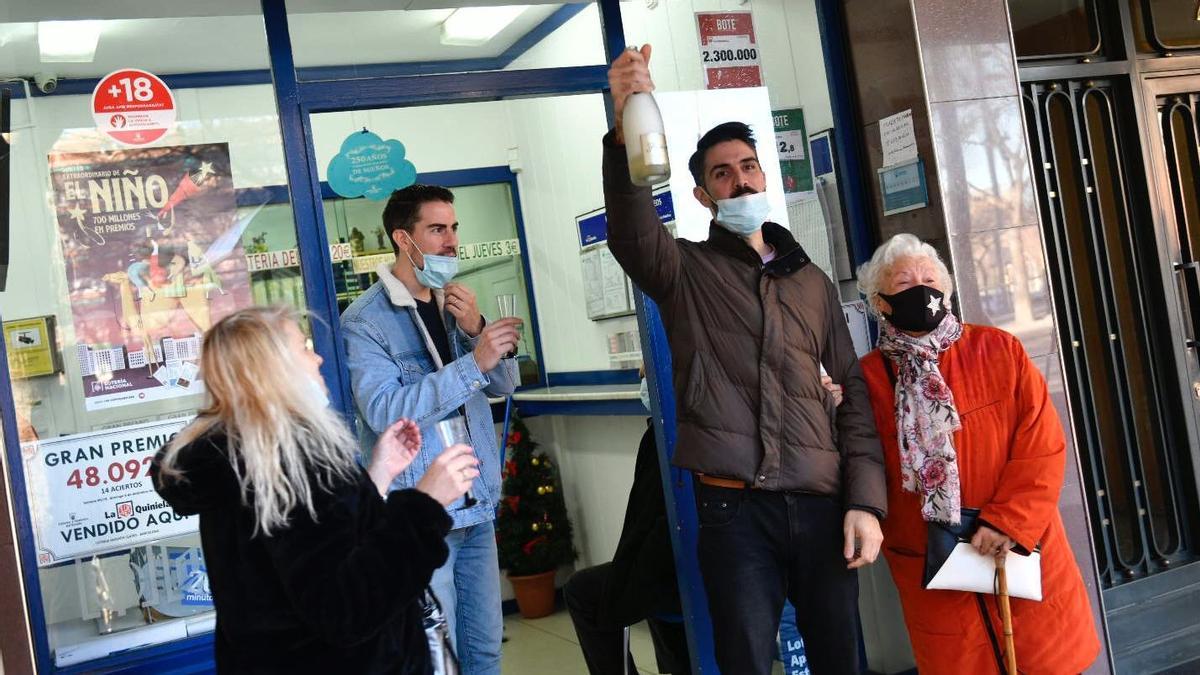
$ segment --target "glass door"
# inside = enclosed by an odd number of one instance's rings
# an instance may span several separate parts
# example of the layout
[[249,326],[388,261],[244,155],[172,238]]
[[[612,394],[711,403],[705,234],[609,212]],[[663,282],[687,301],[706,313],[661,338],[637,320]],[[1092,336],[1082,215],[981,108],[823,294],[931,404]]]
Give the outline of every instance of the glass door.
[[[534,301],[528,285],[529,272],[528,261],[522,254],[524,234],[516,209],[518,204],[516,176],[506,166],[483,169],[465,169],[416,176],[418,182],[438,180],[453,193],[460,226],[458,248],[459,270],[454,279],[475,292],[481,312],[488,317],[497,318],[499,296],[512,295],[519,298],[514,314],[523,319],[528,330],[518,355],[523,384],[534,384],[542,379],[539,352],[539,340],[533,340]],[[337,291],[338,307],[343,310],[379,279],[379,265],[393,266],[397,260],[382,219],[386,200],[342,197],[326,187],[323,202],[326,229],[331,248],[332,274]],[[323,129],[327,118],[317,115],[317,129]],[[500,182],[479,182],[494,179]]]
[[[16,245],[0,305],[15,411],[5,442],[39,671],[110,662],[114,655],[164,643],[210,640],[215,618],[195,517],[179,517],[158,498],[146,474],[154,453],[193,417],[205,396],[199,368],[201,335],[215,321],[240,308],[269,302],[306,306],[295,254],[298,244],[286,195],[287,181],[262,17],[254,6],[239,15],[178,14],[174,5],[107,15],[99,21],[83,6],[44,16],[38,3],[18,3],[23,22],[0,25],[0,63],[25,80],[4,84],[12,93],[10,237]],[[212,49],[214,34],[224,35],[222,49]],[[272,198],[271,186],[282,186],[282,198]]]

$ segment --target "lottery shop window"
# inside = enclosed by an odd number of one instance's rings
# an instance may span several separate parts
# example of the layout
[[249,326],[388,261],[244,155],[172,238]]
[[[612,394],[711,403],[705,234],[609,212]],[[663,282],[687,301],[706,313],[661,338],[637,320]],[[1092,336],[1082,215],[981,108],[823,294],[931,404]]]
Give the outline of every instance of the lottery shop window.
[[[40,16],[38,2],[15,0],[12,14],[28,21],[0,25],[0,68],[11,74],[57,73],[62,79],[55,94],[30,96],[19,86],[12,104],[10,224],[14,251],[0,304],[21,447],[8,449],[9,471],[26,488],[12,496],[29,508],[33,537],[17,543],[36,559],[36,593],[28,601],[41,612],[49,654],[41,654],[40,668],[76,666],[125,651],[201,635],[213,629],[214,616],[196,519],[179,517],[155,494],[146,472],[154,453],[192,418],[205,397],[199,365],[202,332],[223,316],[253,304],[285,302],[302,307],[305,298],[286,277],[299,276],[298,264],[267,278],[252,267],[251,223],[274,219],[272,243],[293,251],[297,245],[290,204],[255,201],[267,186],[287,186],[274,93],[270,84],[169,89],[167,76],[202,70],[219,80],[221,71],[267,69],[269,64],[261,15],[170,17],[171,8],[141,9],[139,16]],[[54,62],[38,39],[38,19],[64,20],[72,31],[96,29],[97,48],[90,61]],[[225,36],[222,50],[211,50],[213,34]],[[151,105],[155,114],[137,115],[133,107]]]

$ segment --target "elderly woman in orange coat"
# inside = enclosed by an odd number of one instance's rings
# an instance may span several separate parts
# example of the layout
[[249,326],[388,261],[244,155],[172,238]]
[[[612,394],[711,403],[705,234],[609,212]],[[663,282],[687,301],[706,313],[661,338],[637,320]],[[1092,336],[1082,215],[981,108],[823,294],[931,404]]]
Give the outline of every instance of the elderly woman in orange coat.
[[[1057,507],[1065,469],[1065,437],[1044,379],[1015,337],[996,328],[961,324],[950,311],[951,277],[935,249],[911,235],[901,234],[882,245],[859,273],[859,287],[880,319],[879,347],[861,360],[886,461],[889,517],[883,524],[885,556],[898,589],[920,675],[997,672],[999,654],[988,635],[983,609],[973,593],[922,588],[928,522],[958,523],[962,507],[981,510],[971,544],[983,555],[1029,551],[1041,545],[1043,601],[1012,599],[1016,662],[1021,673],[1079,673],[1096,659],[1100,646],[1086,592]],[[984,604],[989,622],[1003,645],[996,600],[989,596]]]

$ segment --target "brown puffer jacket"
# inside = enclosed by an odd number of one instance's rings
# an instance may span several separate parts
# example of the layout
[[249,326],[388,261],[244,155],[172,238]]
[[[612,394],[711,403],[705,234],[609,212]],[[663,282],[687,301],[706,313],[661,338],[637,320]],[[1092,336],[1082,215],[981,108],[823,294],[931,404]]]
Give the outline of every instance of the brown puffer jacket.
[[[632,185],[623,147],[614,145],[611,131],[604,141],[604,188],[610,250],[633,281],[658,304],[672,351],[678,425],[674,465],[709,475],[742,480],[759,489],[806,492],[842,498],[845,508],[860,508],[886,516],[886,488],[883,459],[864,380],[834,285],[809,259],[788,231],[775,223],[765,223],[762,234],[778,253],[768,265],[741,238],[713,223],[707,240],[699,243],[671,238],[656,214],[650,189]],[[820,363],[844,390],[844,402],[835,409],[830,394],[820,385]]]

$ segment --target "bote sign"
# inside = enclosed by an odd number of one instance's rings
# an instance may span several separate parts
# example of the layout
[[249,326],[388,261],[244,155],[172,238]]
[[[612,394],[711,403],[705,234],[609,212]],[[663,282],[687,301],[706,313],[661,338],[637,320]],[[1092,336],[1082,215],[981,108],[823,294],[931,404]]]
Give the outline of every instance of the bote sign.
[[761,66],[751,12],[747,11],[697,12],[702,62],[705,70],[706,89],[757,87],[763,84]]
[[92,99],[92,112],[98,129],[121,143],[128,145],[145,145],[158,140],[170,130],[176,120],[176,107],[172,93],[163,81],[151,73],[136,69],[122,69],[109,74],[100,80],[93,92]]

